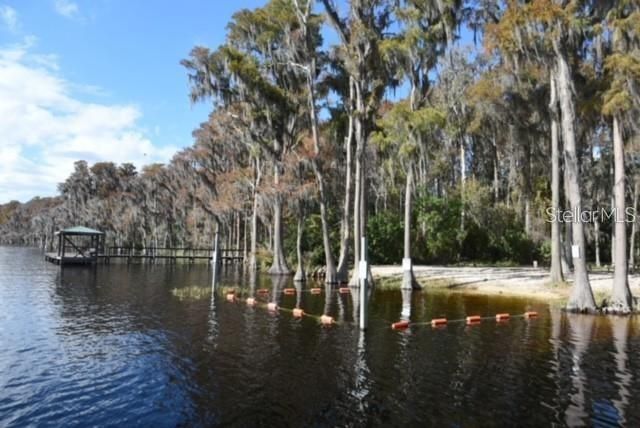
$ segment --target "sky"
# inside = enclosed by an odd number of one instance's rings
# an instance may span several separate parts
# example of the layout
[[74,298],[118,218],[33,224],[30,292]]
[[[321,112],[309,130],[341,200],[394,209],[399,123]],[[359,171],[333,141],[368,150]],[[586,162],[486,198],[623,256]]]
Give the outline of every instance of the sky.
[[179,2],[167,0],[142,1],[114,0],[0,0],[0,203],[16,200],[24,202],[36,196],[51,196],[57,194],[57,185],[69,175],[76,160],[83,159],[91,164],[98,161],[133,162],[137,167],[154,162],[168,162],[176,151],[192,144],[191,133],[207,116],[212,106],[206,104],[190,105],[186,70],[179,63],[196,44],[214,48],[224,41],[226,25],[234,12],[242,8],[255,8],[265,3],[258,0],[208,1],[183,0]]
[[[192,144],[192,131],[205,121],[212,106],[207,103],[192,105],[188,97],[189,89],[186,69],[179,64],[195,45],[203,45],[214,49],[224,41],[227,23],[238,9],[262,7],[267,0],[164,0],[142,1],[120,0],[0,0],[0,204],[15,200],[25,202],[33,198],[57,195],[57,185],[68,177],[76,160],[84,160],[91,164],[101,161],[132,162],[140,169],[144,164],[169,162],[177,151]],[[338,43],[337,35],[326,25],[323,35],[326,44]],[[396,98],[404,93],[401,89],[387,96]],[[471,35],[463,29],[463,41],[467,42]],[[336,2],[344,11],[345,0]]]

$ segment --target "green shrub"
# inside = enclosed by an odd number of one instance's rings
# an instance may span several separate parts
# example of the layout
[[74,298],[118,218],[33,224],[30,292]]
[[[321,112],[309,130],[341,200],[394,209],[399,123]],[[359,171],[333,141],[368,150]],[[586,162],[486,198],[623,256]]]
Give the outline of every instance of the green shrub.
[[[517,211],[503,204],[494,205],[491,201],[490,190],[477,184],[469,183],[463,204],[460,195],[455,194],[443,199],[431,196],[419,199],[416,203],[414,215],[416,219],[413,253],[417,261],[429,263],[454,263],[462,261],[494,262],[503,261],[521,264],[529,264],[541,254],[541,249],[524,232],[524,226]],[[461,227],[463,205],[465,213],[464,220],[464,228]]]
[[396,264],[400,263],[403,257],[404,248],[403,239],[403,220],[397,214],[389,212],[383,212],[369,218],[368,222],[367,233],[369,252],[369,259],[372,264]]
[[418,234],[414,251],[416,259],[430,263],[452,263],[459,260],[461,244],[463,236],[460,229],[461,213],[461,206],[459,198],[439,198],[429,196],[418,200],[415,205],[415,214],[417,218]]

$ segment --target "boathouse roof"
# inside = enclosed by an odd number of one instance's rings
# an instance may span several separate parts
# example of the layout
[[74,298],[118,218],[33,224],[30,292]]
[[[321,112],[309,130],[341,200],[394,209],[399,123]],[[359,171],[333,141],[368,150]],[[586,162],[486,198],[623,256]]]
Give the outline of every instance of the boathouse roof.
[[89,228],[82,226],[76,226],[64,229],[56,233],[61,233],[65,235],[103,235],[104,232]]

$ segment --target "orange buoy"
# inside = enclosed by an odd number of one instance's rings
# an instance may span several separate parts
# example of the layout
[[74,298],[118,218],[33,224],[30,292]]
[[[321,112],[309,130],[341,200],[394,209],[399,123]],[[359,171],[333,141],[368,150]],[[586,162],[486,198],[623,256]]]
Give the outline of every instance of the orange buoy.
[[226,298],[226,300],[230,302],[234,302],[235,300],[235,294],[233,293],[227,293]]
[[247,306],[254,306],[256,303],[256,299],[254,297],[250,297],[246,299],[246,302]]
[[500,314],[496,314],[496,321],[505,321],[509,320],[510,316],[510,314],[508,313],[498,313]]
[[294,317],[299,318],[303,317],[305,314],[304,310],[300,308],[294,308],[292,312]]
[[445,318],[438,318],[436,319],[432,319],[431,324],[434,327],[439,326],[443,326],[447,324],[447,319]]
[[466,324],[476,324],[481,322],[481,316],[479,315],[474,315],[470,316],[467,316],[466,319]]
[[534,318],[538,317],[538,313],[534,311],[528,311],[524,313],[524,317],[527,318]]
[[350,293],[350,289],[347,287],[340,287],[339,289],[339,293],[343,294],[347,294]]
[[321,294],[321,288],[311,288],[310,291],[311,294]]
[[284,294],[287,295],[291,295],[295,294],[296,291],[295,288],[284,288],[283,291]]
[[325,325],[330,325],[335,323],[334,318],[328,315],[322,315],[320,318],[321,323]]
[[258,289],[257,292],[259,294],[268,294],[269,292],[269,290],[265,288],[261,288],[263,289]]
[[409,327],[409,321],[405,321],[399,321],[392,324],[392,329],[397,330],[401,329],[405,329]]
[[270,311],[274,311],[272,312],[278,311],[278,307],[277,303],[273,302],[269,302],[267,305],[267,309]]

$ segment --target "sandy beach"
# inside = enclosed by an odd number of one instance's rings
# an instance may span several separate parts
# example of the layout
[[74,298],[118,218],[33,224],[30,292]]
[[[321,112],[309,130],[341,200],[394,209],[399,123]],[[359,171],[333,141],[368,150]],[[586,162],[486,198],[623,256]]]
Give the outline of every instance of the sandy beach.
[[[565,277],[566,284],[554,285],[549,282],[549,276],[547,268],[519,267],[471,267],[425,266],[415,265],[413,269],[417,280],[425,289],[437,288],[468,293],[497,294],[531,297],[561,301],[568,298],[573,280],[571,275]],[[613,277],[613,271],[608,272],[590,272],[589,276],[592,288],[598,304],[610,294]],[[385,282],[394,282],[401,279],[403,266],[395,265],[372,266],[372,274],[375,279],[380,279]],[[629,281],[632,293],[636,296],[640,295],[640,275],[629,275]]]

